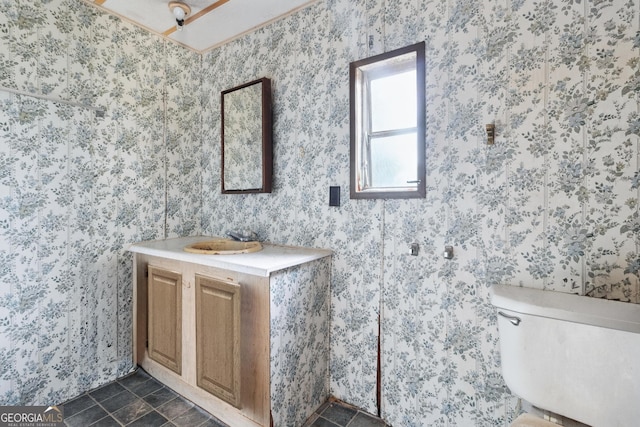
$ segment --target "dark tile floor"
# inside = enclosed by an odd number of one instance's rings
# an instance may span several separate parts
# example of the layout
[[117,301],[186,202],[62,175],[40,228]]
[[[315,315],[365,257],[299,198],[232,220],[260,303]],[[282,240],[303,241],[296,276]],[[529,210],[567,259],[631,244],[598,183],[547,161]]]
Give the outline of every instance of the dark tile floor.
[[83,394],[76,398],[63,404],[66,425],[70,427],[84,427],[91,426],[100,427],[123,426],[148,427],[172,426],[181,427],[228,427],[228,426],[158,382],[140,368],[135,373],[99,388]]
[[317,409],[315,414],[305,423],[304,427],[387,427],[384,421],[360,410],[356,408],[339,401],[329,401]]
[[[189,401],[180,396],[151,377],[140,368],[132,374],[99,388],[83,394],[63,404],[66,425],[70,427],[109,427],[113,426],[152,427],[230,427]],[[340,401],[330,400],[317,409],[314,415],[305,423],[303,427],[387,427],[383,421]]]

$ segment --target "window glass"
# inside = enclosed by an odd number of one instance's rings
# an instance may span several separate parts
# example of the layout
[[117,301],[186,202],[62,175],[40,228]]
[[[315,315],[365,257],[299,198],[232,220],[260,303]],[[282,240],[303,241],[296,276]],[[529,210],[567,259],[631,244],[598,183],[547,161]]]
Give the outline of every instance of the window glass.
[[405,187],[409,184],[415,185],[417,178],[417,171],[415,167],[417,159],[416,133],[412,133],[393,136],[376,138],[372,138],[371,143],[371,152],[372,168],[371,185],[374,187]]
[[417,122],[416,81],[416,73],[414,69],[410,71],[371,80],[371,127],[373,132],[396,129],[415,127]]

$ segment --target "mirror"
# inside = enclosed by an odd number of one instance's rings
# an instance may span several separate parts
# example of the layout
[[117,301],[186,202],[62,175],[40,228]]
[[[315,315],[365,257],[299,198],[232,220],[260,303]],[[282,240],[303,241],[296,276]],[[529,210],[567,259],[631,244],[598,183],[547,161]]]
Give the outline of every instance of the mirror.
[[222,145],[222,193],[228,194],[241,193],[270,193],[272,181],[272,133],[271,88],[270,79],[262,78],[222,92],[221,97],[221,105],[222,123],[221,127]]
[[351,138],[350,157],[350,198],[424,198],[426,194],[425,167],[425,42],[417,44],[354,62],[350,63],[350,134]]

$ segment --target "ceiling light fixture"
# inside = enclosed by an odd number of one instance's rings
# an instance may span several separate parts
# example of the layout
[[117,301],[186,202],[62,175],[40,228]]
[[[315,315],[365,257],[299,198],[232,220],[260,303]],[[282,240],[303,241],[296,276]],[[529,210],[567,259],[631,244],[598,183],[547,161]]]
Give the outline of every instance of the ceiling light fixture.
[[191,8],[186,4],[182,2],[178,1],[170,1],[169,4],[169,8],[176,20],[176,30],[180,32],[183,28],[185,19],[191,12]]

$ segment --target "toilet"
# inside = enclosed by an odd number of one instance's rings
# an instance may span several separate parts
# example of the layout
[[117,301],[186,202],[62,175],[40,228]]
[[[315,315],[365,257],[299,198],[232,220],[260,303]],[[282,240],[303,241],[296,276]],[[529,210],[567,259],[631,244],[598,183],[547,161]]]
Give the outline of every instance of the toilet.
[[[640,305],[514,286],[494,285],[491,291],[491,304],[496,307],[499,332],[502,374],[507,385],[513,394],[532,405],[537,413],[553,414],[550,420],[569,418],[567,425],[579,425],[571,420],[594,427],[627,427],[640,425]],[[524,413],[512,422],[511,427],[530,427],[557,426],[557,424],[532,413]]]

